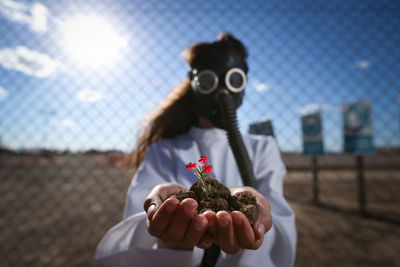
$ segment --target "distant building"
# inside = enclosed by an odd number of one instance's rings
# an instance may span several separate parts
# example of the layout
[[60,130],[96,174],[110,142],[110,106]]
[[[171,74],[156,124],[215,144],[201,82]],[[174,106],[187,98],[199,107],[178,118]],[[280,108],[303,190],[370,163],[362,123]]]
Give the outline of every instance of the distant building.
[[263,135],[267,135],[275,137],[271,120],[267,120],[265,121],[251,124],[249,128],[249,132],[250,134]]

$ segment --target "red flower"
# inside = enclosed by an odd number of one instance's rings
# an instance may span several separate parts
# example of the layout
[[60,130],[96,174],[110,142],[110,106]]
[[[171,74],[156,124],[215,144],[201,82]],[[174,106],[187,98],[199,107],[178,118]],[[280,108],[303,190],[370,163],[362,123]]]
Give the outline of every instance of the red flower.
[[202,167],[202,171],[205,173],[209,173],[209,174],[211,173],[213,168],[212,165],[208,165],[204,164]]
[[185,165],[185,168],[189,169],[191,171],[194,169],[192,168],[196,168],[196,163],[193,163],[189,162],[189,163]]
[[204,163],[208,161],[208,159],[205,155],[201,155],[199,162],[202,164],[206,164]]

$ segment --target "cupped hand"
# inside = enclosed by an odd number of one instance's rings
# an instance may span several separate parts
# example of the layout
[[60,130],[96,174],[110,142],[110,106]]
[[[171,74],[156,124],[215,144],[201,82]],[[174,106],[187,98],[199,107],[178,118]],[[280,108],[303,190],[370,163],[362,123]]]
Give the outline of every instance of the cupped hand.
[[[185,187],[176,183],[167,183],[169,184],[156,185],[147,197],[144,203],[144,208],[147,213],[147,218],[146,222],[149,233],[158,238],[158,244],[159,248],[181,249],[188,250],[199,244],[199,242],[204,235],[208,225],[208,221],[205,216],[196,214],[196,210],[198,205],[194,199],[189,198],[185,199],[181,202],[175,198],[168,198],[172,195],[182,191],[188,191]],[[207,241],[202,240],[203,243]]]
[[223,251],[230,254],[234,254],[240,251],[240,249],[258,249],[263,242],[265,233],[269,231],[272,226],[272,217],[270,211],[270,206],[268,200],[256,190],[250,187],[238,187],[231,189],[232,194],[243,191],[249,191],[256,197],[256,205],[258,213],[258,218],[251,226],[249,223],[245,215],[239,211],[234,211],[231,213],[224,211],[220,211],[217,213],[210,211],[205,212],[204,215],[208,221],[208,230],[213,236],[216,243],[220,246]]

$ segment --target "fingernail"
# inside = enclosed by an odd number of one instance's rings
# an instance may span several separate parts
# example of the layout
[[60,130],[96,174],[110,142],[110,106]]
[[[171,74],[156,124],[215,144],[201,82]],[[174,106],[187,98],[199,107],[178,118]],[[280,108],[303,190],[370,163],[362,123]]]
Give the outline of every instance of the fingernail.
[[190,202],[192,201],[183,203],[184,204],[183,207],[186,213],[190,214],[194,213],[193,212],[197,207],[195,202]]
[[196,221],[195,221],[193,226],[196,231],[200,231],[204,228],[204,224],[202,222]]
[[170,200],[167,204],[168,204],[167,206],[167,210],[170,212],[174,211],[176,209],[177,203],[174,201]]
[[236,225],[240,225],[242,221],[242,219],[238,216],[233,213],[232,215],[231,213],[231,215],[233,219],[234,224]]
[[154,204],[150,205],[150,206],[147,211],[148,217],[152,216],[155,210],[156,209],[155,204]]
[[205,218],[206,218],[208,222],[208,226],[211,227],[213,227],[215,224],[216,219],[215,214],[214,212],[208,211],[204,213],[203,214]]
[[257,229],[260,234],[260,235],[264,235],[265,233],[265,228],[264,224],[260,223],[257,228]]
[[221,227],[227,227],[229,222],[229,218],[223,217],[224,216],[219,216],[218,219],[218,225]]

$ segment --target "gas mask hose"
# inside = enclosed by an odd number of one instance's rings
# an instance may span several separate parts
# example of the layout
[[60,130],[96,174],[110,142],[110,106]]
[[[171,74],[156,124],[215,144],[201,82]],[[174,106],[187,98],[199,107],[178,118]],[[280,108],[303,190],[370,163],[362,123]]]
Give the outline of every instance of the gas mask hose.
[[228,140],[238,166],[239,170],[242,180],[244,186],[250,186],[255,188],[256,186],[252,165],[247,150],[245,146],[240,132],[238,126],[236,111],[233,105],[231,97],[227,90],[221,90],[216,94],[217,101],[219,104],[220,111],[223,119],[224,127],[227,133]]

